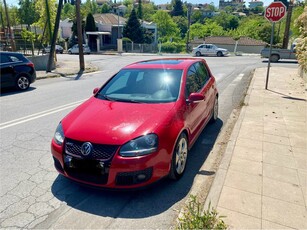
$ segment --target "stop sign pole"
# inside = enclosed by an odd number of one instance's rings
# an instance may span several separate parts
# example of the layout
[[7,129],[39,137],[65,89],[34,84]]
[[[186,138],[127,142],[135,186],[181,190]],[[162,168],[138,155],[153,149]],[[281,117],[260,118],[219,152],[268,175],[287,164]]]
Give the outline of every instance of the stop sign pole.
[[265,10],[265,12],[264,17],[269,21],[272,23],[272,27],[270,43],[269,56],[267,72],[265,89],[269,88],[268,87],[269,76],[271,60],[272,48],[273,41],[274,39],[274,35],[275,23],[281,20],[286,14],[286,7],[282,2],[278,1],[270,4]]

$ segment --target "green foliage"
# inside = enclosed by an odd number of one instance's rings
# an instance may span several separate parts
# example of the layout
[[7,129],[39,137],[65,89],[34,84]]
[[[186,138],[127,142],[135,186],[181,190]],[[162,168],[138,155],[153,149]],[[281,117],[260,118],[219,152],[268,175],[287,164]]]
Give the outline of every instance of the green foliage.
[[197,23],[191,25],[190,30],[190,35],[191,39],[198,38],[203,38],[209,36],[220,36],[225,35],[225,32],[221,26],[216,23],[216,22],[211,20],[207,20],[205,24]]
[[21,33],[21,35],[24,40],[32,42],[35,41],[36,37],[34,33],[25,29],[23,29]]
[[174,0],[173,8],[171,12],[171,15],[174,16],[183,16],[184,14],[182,1],[180,0]]
[[184,51],[185,47],[185,43],[179,42],[164,42],[166,43],[162,43],[161,47],[161,51],[163,52],[170,53],[179,53],[183,51]]
[[301,68],[307,73],[307,25],[307,6],[305,6],[304,10],[300,16],[299,16],[295,22],[295,24],[299,31],[300,35],[299,39],[297,39],[296,52],[298,62]]
[[68,18],[71,19],[75,18],[75,7],[69,3],[65,3],[67,4],[64,4],[61,14],[61,19],[64,20]]
[[97,29],[93,15],[90,12],[87,16],[86,20],[85,29],[86,33],[88,31],[97,31]]
[[124,37],[130,38],[133,42],[138,43],[142,43],[144,42],[144,38],[143,31],[141,27],[140,23],[137,17],[136,13],[134,9],[132,9],[132,11],[126,24],[124,27],[123,32]]
[[239,18],[237,16],[230,14],[229,14],[225,12],[221,12],[221,13],[213,17],[213,20],[219,24],[219,25],[223,27],[224,30],[228,30],[235,29],[239,26]]
[[[49,29],[44,26],[48,23],[47,17],[46,2],[45,0],[36,0],[35,5],[35,9],[36,11],[39,15],[39,19],[34,24],[42,29],[42,31],[45,27],[46,29],[44,36],[42,35],[38,38],[43,40],[43,43],[50,43],[50,36]],[[47,1],[48,3],[50,15],[51,31],[52,33],[53,31],[55,20],[57,10],[56,1],[57,0],[49,0]]]
[[101,8],[100,11],[100,13],[109,13],[111,9],[108,4],[104,3]]
[[26,24],[29,26],[38,20],[39,15],[38,14],[35,10],[35,1],[33,0],[20,0],[19,3],[19,7],[18,11],[20,20],[21,23]]
[[184,17],[180,16],[175,16],[171,18],[173,19],[173,20],[177,25],[180,31],[180,34],[181,38],[184,38],[186,34],[188,27],[188,19]]
[[138,19],[143,19],[143,15],[142,4],[142,0],[138,0],[138,6],[137,15]]
[[162,10],[158,10],[152,17],[153,21],[157,24],[158,30],[159,39],[163,42],[165,42],[171,38],[175,41],[177,40],[181,40],[180,36],[180,32],[178,27],[177,24],[176,24],[168,13]]
[[191,18],[191,22],[194,23],[201,23],[203,22],[203,18],[202,11],[200,10],[196,10],[192,13]]
[[152,3],[146,3],[142,5],[143,7],[143,20],[148,21],[152,21],[152,18],[151,20],[153,13],[154,15],[157,9],[157,7]]
[[82,6],[83,13],[84,15],[88,15],[89,13],[94,14],[98,13],[100,10],[96,1],[97,0],[86,0],[86,1]]
[[191,196],[191,199],[186,208],[182,218],[179,219],[179,226],[176,228],[179,230],[200,229],[227,229],[227,226],[222,219],[223,217],[224,216],[219,216],[217,212],[214,208],[210,208],[210,204],[208,208],[208,209],[203,212],[202,205],[197,199],[196,196]]

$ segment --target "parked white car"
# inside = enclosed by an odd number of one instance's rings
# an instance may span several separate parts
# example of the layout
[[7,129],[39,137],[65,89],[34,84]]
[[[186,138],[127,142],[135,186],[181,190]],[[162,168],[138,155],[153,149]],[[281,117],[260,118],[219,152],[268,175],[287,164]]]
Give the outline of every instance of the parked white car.
[[[68,54],[79,54],[79,48],[78,44],[75,44],[74,46],[69,49],[68,50]],[[88,45],[84,44],[83,45],[83,53],[88,54],[92,53],[91,52],[91,51]]]
[[217,56],[219,57],[228,55],[229,53],[227,49],[219,48],[215,45],[211,44],[202,44],[194,48],[192,52],[193,56],[210,55]]

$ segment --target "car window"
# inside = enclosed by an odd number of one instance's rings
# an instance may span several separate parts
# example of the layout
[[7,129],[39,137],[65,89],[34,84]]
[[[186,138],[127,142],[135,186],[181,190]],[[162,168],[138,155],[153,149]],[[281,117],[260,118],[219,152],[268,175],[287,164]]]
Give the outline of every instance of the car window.
[[193,65],[195,66],[197,73],[197,75],[199,79],[201,87],[203,87],[209,79],[209,74],[207,69],[203,62],[198,62]]
[[17,62],[21,61],[18,57],[11,55],[8,57],[10,58],[12,62]]
[[1,64],[5,64],[6,63],[11,62],[11,61],[7,55],[1,54],[0,55],[0,60]]
[[192,65],[189,69],[187,74],[186,85],[186,90],[185,94],[187,98],[191,93],[196,92],[198,92],[202,87],[201,82],[199,78],[197,72],[197,68],[196,70],[195,65]]
[[169,69],[126,69],[122,70],[117,74],[102,88],[98,94],[98,98],[117,101],[130,102],[159,103],[170,102],[175,101],[178,99],[182,75],[183,70]]

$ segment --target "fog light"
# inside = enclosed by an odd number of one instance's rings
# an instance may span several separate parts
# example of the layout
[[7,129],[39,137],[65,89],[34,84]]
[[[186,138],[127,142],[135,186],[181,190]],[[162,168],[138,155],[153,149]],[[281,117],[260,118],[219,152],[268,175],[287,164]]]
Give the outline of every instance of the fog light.
[[67,155],[64,157],[64,161],[65,165],[71,168],[73,167],[72,161],[72,157]]
[[146,175],[144,174],[138,174],[137,177],[138,180],[141,181],[146,179]]

